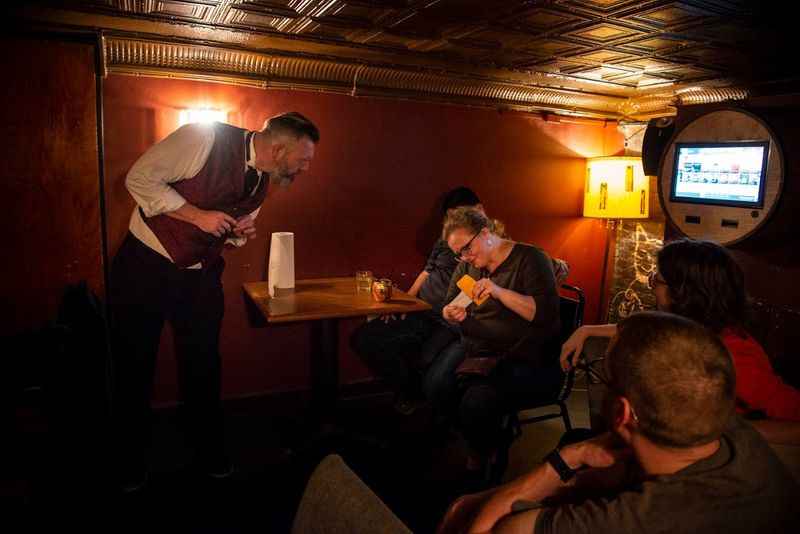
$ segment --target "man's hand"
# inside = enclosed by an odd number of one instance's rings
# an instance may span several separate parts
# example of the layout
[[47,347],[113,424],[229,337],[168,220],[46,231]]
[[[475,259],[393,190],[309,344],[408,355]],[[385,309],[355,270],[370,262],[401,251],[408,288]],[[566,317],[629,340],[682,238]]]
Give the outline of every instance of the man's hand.
[[[539,501],[555,494],[563,485],[555,470],[547,463],[541,465],[528,474],[497,488],[488,500],[480,504],[480,509],[471,522],[469,533],[484,533],[492,531],[500,522],[511,517],[518,517],[520,520],[504,526],[515,532],[511,527],[518,528],[522,522],[527,532],[532,532],[538,515],[538,510],[526,512],[524,516],[511,516],[513,505],[518,500]],[[631,451],[609,432],[590,440],[567,446],[561,449],[560,453],[565,462],[573,469],[584,467],[603,468],[611,466],[623,458],[630,456]]]
[[571,468],[576,469],[585,466],[595,468],[604,468],[612,466],[618,461],[630,456],[632,452],[620,439],[608,432],[589,440],[567,446],[562,449],[561,454],[565,461]]
[[165,215],[175,219],[190,223],[207,233],[211,234],[217,237],[221,237],[231,231],[236,225],[237,221],[231,216],[221,211],[209,210],[203,210],[187,202],[180,207],[170,212],[165,212]]
[[221,211],[209,210],[198,210],[193,221],[196,226],[205,232],[213,235],[217,237],[221,237],[230,231],[236,226],[237,222],[233,217]]
[[443,308],[443,315],[444,319],[451,323],[460,323],[464,321],[467,316],[466,310],[465,308],[450,304]]
[[233,232],[235,236],[240,238],[244,237],[250,239],[255,238],[256,234],[255,221],[251,215],[246,215],[246,216],[239,218],[233,228]]

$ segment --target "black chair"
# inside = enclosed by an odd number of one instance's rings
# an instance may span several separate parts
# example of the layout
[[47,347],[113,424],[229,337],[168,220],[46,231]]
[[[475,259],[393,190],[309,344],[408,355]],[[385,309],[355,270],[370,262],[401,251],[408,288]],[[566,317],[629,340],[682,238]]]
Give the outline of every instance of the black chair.
[[[575,378],[575,370],[573,367],[565,376],[556,396],[546,399],[540,397],[534,398],[520,404],[503,418],[502,429],[504,440],[498,451],[495,461],[488,463],[485,481],[488,485],[495,485],[499,483],[507,466],[509,450],[512,443],[522,435],[522,426],[556,418],[562,418],[566,432],[570,432],[572,428],[566,401],[571,393]],[[581,288],[565,284],[561,284],[560,309],[561,329],[557,339],[550,350],[554,351],[553,358],[559,358],[561,346],[577,328],[582,326],[585,303],[585,297]],[[520,414],[527,410],[550,407],[558,410],[542,415],[525,417]]]

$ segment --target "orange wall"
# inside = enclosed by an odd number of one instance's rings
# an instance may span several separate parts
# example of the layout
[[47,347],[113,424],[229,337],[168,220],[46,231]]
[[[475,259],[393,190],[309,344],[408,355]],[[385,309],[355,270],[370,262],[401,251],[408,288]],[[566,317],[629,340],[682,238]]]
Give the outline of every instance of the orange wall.
[[[287,110],[299,110],[317,123],[322,136],[312,168],[289,189],[270,193],[258,219],[258,237],[244,248],[227,252],[225,277],[226,311],[222,334],[223,392],[227,397],[259,392],[306,388],[308,383],[309,327],[303,324],[255,329],[248,325],[240,284],[264,278],[269,232],[295,231],[296,277],[350,276],[358,269],[368,268],[407,287],[413,281],[439,231],[438,202],[443,192],[464,183],[480,195],[490,215],[504,221],[512,238],[539,245],[554,256],[566,259],[573,267],[568,281],[585,289],[588,302],[586,318],[596,318],[605,234],[602,222],[581,218],[585,157],[619,153],[623,142],[614,125],[550,123],[527,114],[337,95],[244,88],[219,84],[111,75],[104,82],[105,157],[111,255],[121,243],[133,203],[124,186],[125,173],[143,150],[176,128],[180,108],[209,107],[226,110],[230,123],[258,130],[266,117]],[[156,393],[158,402],[176,398],[174,363],[168,332],[163,339]],[[344,384],[370,376],[346,345],[348,336],[359,320],[343,321],[341,335],[341,379]]]

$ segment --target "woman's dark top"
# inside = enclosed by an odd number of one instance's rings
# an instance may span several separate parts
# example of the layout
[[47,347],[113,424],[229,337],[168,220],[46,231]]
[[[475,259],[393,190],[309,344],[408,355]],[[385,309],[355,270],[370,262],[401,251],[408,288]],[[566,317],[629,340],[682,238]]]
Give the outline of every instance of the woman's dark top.
[[[540,362],[545,348],[557,345],[555,338],[560,328],[559,299],[550,259],[544,251],[532,245],[515,243],[508,257],[490,274],[485,270],[476,269],[465,262],[460,263],[453,274],[445,303],[449,303],[461,291],[455,284],[463,275],[468,274],[477,281],[487,277],[500,287],[533,297],[536,304],[536,311],[532,321],[528,321],[504,305],[497,298],[490,298],[479,307],[472,303],[467,309],[468,317],[460,324],[467,357],[490,356],[504,356]],[[554,352],[553,359],[559,355]]]

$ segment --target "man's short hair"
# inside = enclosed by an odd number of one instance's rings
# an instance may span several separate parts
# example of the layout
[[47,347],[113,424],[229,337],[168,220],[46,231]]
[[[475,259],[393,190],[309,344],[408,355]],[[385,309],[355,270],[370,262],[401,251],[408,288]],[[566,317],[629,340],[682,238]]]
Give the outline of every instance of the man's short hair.
[[735,373],[731,358],[718,336],[698,323],[684,317],[662,312],[640,312],[619,322],[617,335],[609,349],[607,367],[610,389],[628,399],[638,419],[639,432],[656,444],[676,448],[683,448],[710,443],[720,436],[734,410],[735,396]]
[[264,125],[264,131],[268,132],[272,135],[287,135],[297,139],[307,137],[315,144],[319,142],[320,136],[318,128],[308,119],[298,112],[287,112],[272,117],[267,120]]

